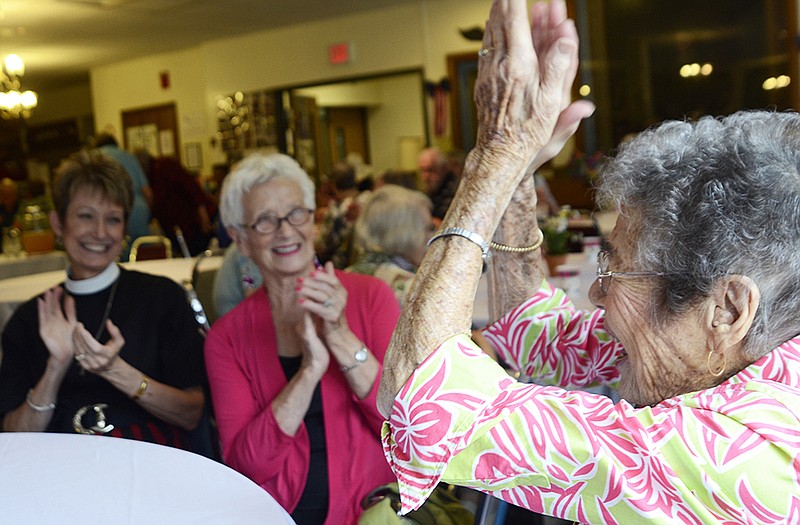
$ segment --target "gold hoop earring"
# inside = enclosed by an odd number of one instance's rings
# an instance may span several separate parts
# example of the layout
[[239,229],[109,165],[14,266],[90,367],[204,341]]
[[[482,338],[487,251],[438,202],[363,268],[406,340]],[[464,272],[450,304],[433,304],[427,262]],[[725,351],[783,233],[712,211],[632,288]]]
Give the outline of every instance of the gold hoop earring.
[[723,352],[723,362],[721,366],[718,371],[712,371],[711,366],[711,358],[714,353],[714,349],[709,351],[707,358],[707,369],[710,374],[715,377],[720,377],[725,371],[727,364],[727,356]]

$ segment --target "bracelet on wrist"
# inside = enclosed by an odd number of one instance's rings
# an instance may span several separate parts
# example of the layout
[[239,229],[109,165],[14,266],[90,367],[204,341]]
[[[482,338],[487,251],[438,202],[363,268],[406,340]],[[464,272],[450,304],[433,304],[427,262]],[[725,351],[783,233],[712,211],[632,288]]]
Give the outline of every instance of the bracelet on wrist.
[[31,396],[34,389],[30,389],[26,397],[26,401],[28,406],[33,410],[37,412],[44,412],[53,411],[56,407],[56,403],[52,402],[46,405],[35,405],[31,399]]
[[515,247],[493,242],[488,243],[492,249],[498,251],[514,253],[525,253],[533,251],[541,247],[544,240],[544,235],[541,229],[537,228],[538,234],[538,240],[531,245],[524,247]]
[[349,366],[340,366],[340,372],[347,373],[356,368],[367,361],[368,357],[368,349],[363,345],[355,352],[353,356],[354,360],[353,364]]
[[480,247],[482,254],[482,258],[485,262],[491,255],[489,245],[484,238],[480,235],[464,228],[456,227],[449,227],[436,232],[430,239],[426,245],[429,246],[437,239],[450,236],[457,236],[465,238]]
[[146,375],[143,376],[139,386],[136,391],[131,397],[132,400],[138,400],[144,394],[147,389],[149,385],[149,379]]
[[450,236],[459,236],[465,238],[479,246],[481,248],[483,261],[486,261],[491,255],[490,249],[497,251],[513,253],[525,253],[533,251],[541,247],[544,240],[544,235],[541,229],[537,228],[538,234],[538,239],[531,246],[518,247],[510,246],[492,241],[487,243],[483,237],[476,233],[466,229],[458,227],[452,227],[441,230],[432,236],[427,244],[429,246],[434,241],[440,238]]

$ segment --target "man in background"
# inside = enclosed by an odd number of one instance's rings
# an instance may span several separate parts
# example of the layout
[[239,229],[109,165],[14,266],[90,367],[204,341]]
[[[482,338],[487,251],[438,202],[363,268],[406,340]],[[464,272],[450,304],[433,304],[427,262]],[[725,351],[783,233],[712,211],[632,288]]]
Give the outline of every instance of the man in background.
[[420,175],[425,191],[433,203],[432,216],[437,227],[445,215],[458,187],[459,179],[457,175],[451,171],[447,157],[437,148],[427,148],[422,151],[418,158],[418,164]]

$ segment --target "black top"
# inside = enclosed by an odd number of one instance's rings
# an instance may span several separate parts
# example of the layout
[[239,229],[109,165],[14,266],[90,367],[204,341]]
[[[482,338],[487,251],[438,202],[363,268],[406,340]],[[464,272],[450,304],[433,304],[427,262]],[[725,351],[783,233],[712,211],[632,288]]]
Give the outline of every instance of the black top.
[[[179,388],[203,386],[207,383],[202,352],[204,341],[182,288],[169,279],[121,268],[118,285],[108,317],[120,330],[126,341],[118,356],[155,381]],[[101,377],[84,371],[74,362],[68,371],[60,388],[53,417],[46,431],[50,432],[73,433],[73,417],[80,408],[102,403],[108,405],[103,411],[108,423],[116,428],[109,434],[186,448],[186,432],[153,416],[128,397],[130,392],[122,392]],[[35,298],[19,306],[2,333],[3,358],[0,367],[0,417],[19,406],[44,373],[49,353],[38,333],[39,324]],[[74,295],[77,317],[91,334],[97,334],[113,284],[98,292],[87,295]],[[84,421],[84,427],[95,424],[90,407]],[[103,330],[99,338],[104,344],[109,338],[107,330]]]
[[[321,525],[327,517],[329,492],[328,487],[327,456],[320,384],[318,383],[313,394],[309,408],[304,418],[304,422],[309,437],[310,449],[310,457],[309,472],[305,487],[297,506],[291,515],[297,525]],[[299,371],[302,357],[281,357],[280,362],[288,381]]]

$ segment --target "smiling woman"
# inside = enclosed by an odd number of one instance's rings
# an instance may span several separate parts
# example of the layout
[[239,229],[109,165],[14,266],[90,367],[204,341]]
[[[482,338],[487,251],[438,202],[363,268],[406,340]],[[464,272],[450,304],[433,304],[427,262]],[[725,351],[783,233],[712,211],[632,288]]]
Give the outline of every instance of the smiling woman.
[[[486,31],[475,93],[480,121],[476,147],[468,156],[459,190],[442,225],[459,234],[435,238],[419,268],[386,357],[379,403],[388,420],[383,429],[384,449],[399,481],[404,512],[418,508],[440,481],[467,485],[529,509],[582,523],[707,523],[792,522],[800,505],[796,458],[800,452],[796,429],[800,423],[800,248],[800,115],[793,112],[739,112],[727,117],[665,122],[636,136],[605,164],[599,176],[599,201],[620,214],[589,296],[598,309],[580,312],[560,291],[543,282],[539,250],[495,254],[491,259],[492,296],[499,318],[484,331],[501,360],[538,384],[518,383],[469,339],[472,305],[489,243],[528,246],[537,227],[535,185],[525,170],[550,160],[593,108],[582,101],[570,102],[569,89],[577,68],[578,36],[561,0],[535,3],[529,16],[525,0],[495,0]],[[607,397],[572,389],[618,382],[622,400],[616,404]]]
[[0,411],[3,431],[54,432],[100,434],[137,439],[184,448],[191,448],[190,432],[198,425],[205,404],[202,340],[182,288],[169,279],[124,269],[115,263],[121,251],[132,200],[131,180],[118,164],[98,152],[81,152],[64,161],[57,171],[54,194],[55,211],[50,215],[54,230],[62,237],[69,263],[67,281],[20,306],[6,325],[2,338],[3,357],[0,369]]
[[[335,270],[330,262],[321,268],[314,254],[314,184],[296,161],[287,156],[254,154],[242,160],[224,181],[221,202],[221,217],[241,253],[255,261],[265,284],[211,326],[206,347],[206,360],[225,462],[269,491],[300,525],[355,523],[361,511],[359,502],[374,488],[394,480],[382,454],[378,433],[382,419],[377,410],[376,399],[381,362],[400,310],[391,289],[379,279]],[[347,435],[346,450],[342,450],[341,436]]]

